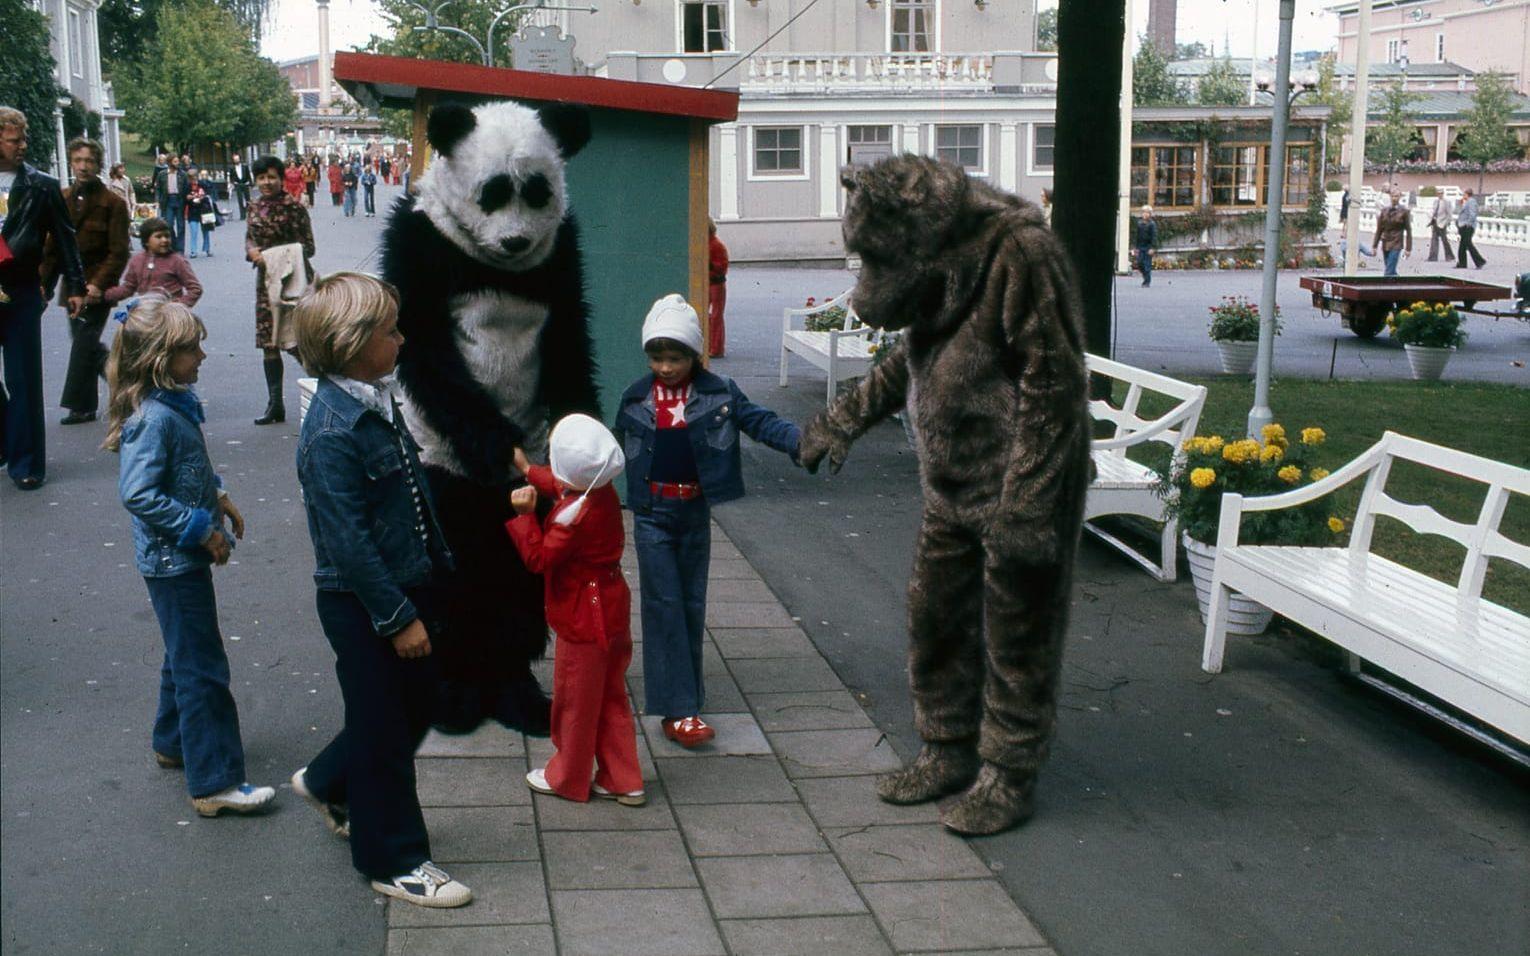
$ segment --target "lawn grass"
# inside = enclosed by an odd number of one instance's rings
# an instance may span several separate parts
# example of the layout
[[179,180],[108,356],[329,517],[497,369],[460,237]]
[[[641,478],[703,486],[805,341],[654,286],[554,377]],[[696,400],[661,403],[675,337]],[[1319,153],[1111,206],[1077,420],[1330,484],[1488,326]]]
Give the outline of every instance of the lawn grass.
[[120,137],[121,147],[121,159],[130,178],[150,177],[154,171],[155,152],[144,141],[134,134],[123,132]]
[[[1328,437],[1319,463],[1334,471],[1376,442],[1387,430],[1530,469],[1530,390],[1503,385],[1380,381],[1292,380],[1276,381],[1270,396],[1277,419],[1293,437],[1303,427],[1323,427]],[[1394,465],[1385,490],[1400,501],[1427,504],[1449,519],[1475,524],[1487,486],[1408,463]],[[1448,538],[1418,534],[1390,517],[1378,518],[1371,551],[1454,585],[1459,575],[1465,549]],[[1208,398],[1198,431],[1203,435],[1242,437],[1254,394],[1251,380],[1229,376],[1189,379],[1208,388]],[[1490,562],[1484,597],[1530,615],[1530,571],[1503,560]],[[1530,499],[1513,495],[1499,528],[1511,540],[1530,545]],[[1363,483],[1357,480],[1332,496],[1333,514],[1352,519]],[[1173,403],[1158,396],[1144,396],[1142,417],[1161,415]],[[1157,443],[1140,459],[1159,468],[1166,462],[1167,447]]]

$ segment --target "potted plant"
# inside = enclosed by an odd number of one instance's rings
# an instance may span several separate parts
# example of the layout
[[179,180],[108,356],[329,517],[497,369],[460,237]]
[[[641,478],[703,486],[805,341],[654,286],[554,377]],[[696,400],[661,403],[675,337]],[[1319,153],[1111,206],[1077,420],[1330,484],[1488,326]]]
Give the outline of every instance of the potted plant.
[[[1320,427],[1303,428],[1296,443],[1289,442],[1283,427],[1274,423],[1263,428],[1261,439],[1224,440],[1220,435],[1196,436],[1185,441],[1166,475],[1155,488],[1166,503],[1168,516],[1178,519],[1203,622],[1208,611],[1223,493],[1230,491],[1247,496],[1264,496],[1290,491],[1326,477],[1329,471],[1312,463],[1327,436]],[[1326,502],[1321,499],[1293,508],[1249,513],[1241,523],[1240,543],[1304,545],[1325,544],[1347,527],[1343,519],[1329,512]],[[1236,634],[1259,634],[1267,628],[1273,612],[1235,592],[1230,602],[1229,631]]]
[[[1220,302],[1209,309],[1210,315],[1209,337],[1216,343],[1220,354],[1223,371],[1229,374],[1247,375],[1251,373],[1256,359],[1260,324],[1260,315],[1258,305],[1243,296],[1224,296]],[[1279,310],[1277,305],[1274,325],[1275,335],[1280,331]]]
[[1402,343],[1408,358],[1413,378],[1417,380],[1439,380],[1453,351],[1467,338],[1459,311],[1449,303],[1427,303],[1421,301],[1394,311],[1388,318],[1387,322],[1390,333]]

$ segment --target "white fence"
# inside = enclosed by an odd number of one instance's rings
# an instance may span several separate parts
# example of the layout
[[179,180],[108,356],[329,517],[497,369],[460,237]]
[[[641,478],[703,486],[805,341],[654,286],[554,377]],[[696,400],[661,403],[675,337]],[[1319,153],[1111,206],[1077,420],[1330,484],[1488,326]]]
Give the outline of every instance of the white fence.
[[[1530,249],[1530,220],[1494,217],[1479,215],[1473,240],[1476,245],[1506,246]],[[1377,215],[1383,194],[1367,186],[1362,192],[1360,201],[1351,204],[1351,214],[1358,214],[1362,240],[1368,244],[1375,231]],[[1430,241],[1430,210],[1433,204],[1433,197],[1420,197],[1418,206],[1411,210],[1412,227],[1416,243]],[[1530,193],[1504,193],[1494,194],[1487,198],[1500,208],[1505,205],[1530,205]],[[1338,227],[1342,193],[1338,192],[1326,192],[1328,219],[1331,227]],[[1458,205],[1461,198],[1459,191],[1450,186],[1446,196]],[[1455,230],[1451,229],[1451,238],[1455,239]]]
[[850,53],[793,53],[789,54],[762,54],[751,57],[740,85],[745,90],[775,92],[873,92],[931,90],[991,90],[993,83],[993,65],[991,56],[978,54]]

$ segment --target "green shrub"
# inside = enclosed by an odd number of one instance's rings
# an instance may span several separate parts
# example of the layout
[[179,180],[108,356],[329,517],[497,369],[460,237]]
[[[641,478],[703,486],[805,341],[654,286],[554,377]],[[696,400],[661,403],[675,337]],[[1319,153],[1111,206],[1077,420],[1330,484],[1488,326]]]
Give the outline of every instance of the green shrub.
[[[1224,296],[1221,302],[1209,309],[1211,315],[1209,337],[1214,341],[1248,342],[1257,341],[1259,337],[1260,314],[1258,305],[1243,296]],[[1273,330],[1277,336],[1280,332],[1279,310],[1277,305]]]
[[1432,304],[1420,301],[1389,315],[1387,323],[1391,334],[1405,345],[1445,348],[1456,348],[1465,341],[1467,334],[1461,327],[1462,322],[1460,314],[1453,305],[1446,303]]

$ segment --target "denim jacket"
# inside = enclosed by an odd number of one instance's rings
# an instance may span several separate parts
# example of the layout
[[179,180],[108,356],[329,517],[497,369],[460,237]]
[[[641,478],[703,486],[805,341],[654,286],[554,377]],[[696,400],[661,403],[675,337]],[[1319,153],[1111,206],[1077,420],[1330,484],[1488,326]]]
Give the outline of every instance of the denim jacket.
[[156,388],[124,424],[121,434],[119,470],[119,496],[131,516],[137,569],[146,577],[167,577],[205,568],[211,563],[211,555],[202,547],[214,530],[224,526],[219,500],[221,479],[214,473],[201,428],[204,413],[192,390],[169,391]]
[[[739,432],[788,455],[795,461],[801,433],[795,424],[750,401],[732,380],[698,368],[693,376],[691,394],[685,409],[688,435],[694,453],[703,499],[714,504],[736,499],[744,495]],[[626,456],[627,506],[635,512],[646,512],[653,508],[649,474],[654,451],[657,411],[652,394],[654,376],[650,374],[639,379],[623,393],[613,430]]]
[[[435,565],[449,570],[451,561],[418,456],[418,447],[395,405],[392,423],[322,376],[301,428],[297,464],[316,561],[315,582],[319,590],[350,591],[363,603],[378,634],[387,637],[404,629],[420,615],[404,590],[428,583]],[[416,511],[410,479],[420,491],[427,543],[416,530]]]

